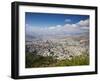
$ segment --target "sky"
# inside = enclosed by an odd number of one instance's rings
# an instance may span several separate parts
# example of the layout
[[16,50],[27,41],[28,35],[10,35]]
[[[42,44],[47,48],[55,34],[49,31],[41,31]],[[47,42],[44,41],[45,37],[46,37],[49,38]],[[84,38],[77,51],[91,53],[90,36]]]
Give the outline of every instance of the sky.
[[89,32],[89,16],[87,15],[83,15],[67,14],[58,14],[44,13],[40,13],[26,12],[25,15],[25,24],[26,34],[31,35],[35,34],[42,35],[60,35],[71,34],[82,33]]

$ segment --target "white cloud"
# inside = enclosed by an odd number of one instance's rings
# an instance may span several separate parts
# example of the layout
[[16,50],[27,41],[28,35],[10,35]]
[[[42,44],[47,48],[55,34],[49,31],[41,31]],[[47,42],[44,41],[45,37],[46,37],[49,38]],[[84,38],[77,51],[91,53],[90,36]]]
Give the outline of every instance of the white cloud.
[[61,27],[61,25],[57,25],[56,27]]
[[53,26],[54,27],[48,27],[48,29],[52,29],[50,30],[57,28]]
[[71,19],[65,19],[65,22],[71,22]]
[[89,27],[89,19],[85,20],[82,20],[76,24],[78,24],[78,25],[83,27],[86,26],[84,27]]
[[89,29],[89,19],[85,19],[87,20],[82,20],[75,24],[71,24],[59,25],[48,27],[43,28],[42,26],[41,28],[29,26],[30,25],[26,24],[26,34],[33,35],[35,33],[41,35],[56,35],[61,34],[62,35],[66,34],[79,33],[87,32]]
[[60,25],[58,25],[49,27],[47,28],[53,30],[56,29],[57,29],[63,26]]

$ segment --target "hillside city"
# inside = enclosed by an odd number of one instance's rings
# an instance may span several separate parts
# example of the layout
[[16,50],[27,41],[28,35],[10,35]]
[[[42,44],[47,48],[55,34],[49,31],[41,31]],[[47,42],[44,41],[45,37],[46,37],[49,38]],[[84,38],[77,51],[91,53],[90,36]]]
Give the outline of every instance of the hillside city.
[[30,41],[26,41],[26,52],[31,53],[45,57],[50,56],[51,56],[56,59],[61,60],[65,59],[69,59],[69,60],[73,58],[71,57],[78,56],[84,54],[89,55],[89,39],[88,41],[85,37],[81,37],[80,36],[76,37],[68,37],[56,39],[56,38],[51,39],[47,40],[40,40]]

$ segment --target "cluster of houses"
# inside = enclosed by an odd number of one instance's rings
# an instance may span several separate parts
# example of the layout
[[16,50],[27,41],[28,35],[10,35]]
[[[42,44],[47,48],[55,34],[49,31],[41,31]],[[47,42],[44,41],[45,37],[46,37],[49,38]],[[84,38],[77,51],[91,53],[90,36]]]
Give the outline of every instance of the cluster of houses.
[[70,59],[75,56],[81,55],[82,54],[86,54],[84,53],[89,54],[89,45],[87,40],[84,40],[76,41],[72,39],[68,39],[64,40],[56,41],[56,42],[51,40],[41,41],[32,41],[31,44],[29,43],[26,44],[26,52],[27,52],[43,56],[45,57],[50,56],[55,57],[53,58],[61,60],[64,59]]

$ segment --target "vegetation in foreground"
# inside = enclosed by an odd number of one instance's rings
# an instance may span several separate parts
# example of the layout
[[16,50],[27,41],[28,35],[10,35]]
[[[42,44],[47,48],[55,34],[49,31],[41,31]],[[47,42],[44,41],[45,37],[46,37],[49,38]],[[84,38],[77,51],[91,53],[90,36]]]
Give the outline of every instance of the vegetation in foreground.
[[62,60],[55,59],[51,56],[44,57],[42,56],[30,53],[26,53],[26,66],[24,67],[28,68],[41,67],[51,67],[64,66],[78,66],[85,65],[89,65],[89,58],[88,54],[84,54],[77,56],[71,57],[70,59],[66,59]]

